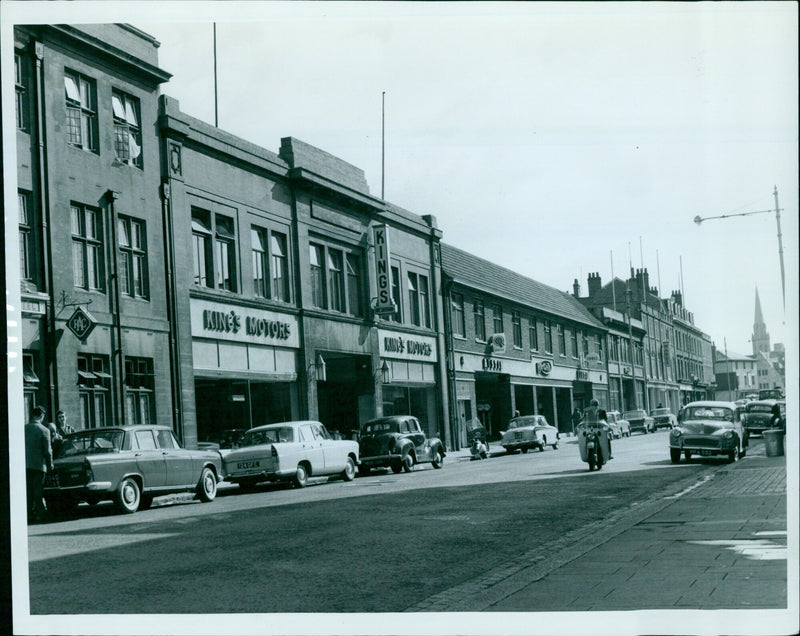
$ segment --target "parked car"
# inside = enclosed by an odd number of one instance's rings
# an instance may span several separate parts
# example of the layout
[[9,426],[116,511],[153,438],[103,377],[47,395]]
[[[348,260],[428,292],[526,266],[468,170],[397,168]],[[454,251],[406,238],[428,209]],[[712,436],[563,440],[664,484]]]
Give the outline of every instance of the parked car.
[[655,432],[656,428],[655,427],[654,419],[648,415],[646,411],[642,409],[635,409],[637,410],[626,411],[623,416],[629,423],[631,431],[641,431],[644,433]]
[[543,415],[526,415],[515,417],[510,420],[506,431],[501,431],[501,444],[507,452],[512,453],[518,450],[525,454],[530,448],[538,448],[541,452],[549,445],[557,450],[559,438],[558,430],[549,424]]
[[430,462],[435,469],[441,469],[446,454],[441,440],[436,437],[428,438],[415,417],[408,415],[394,415],[368,421],[361,429],[359,446],[361,455],[360,473],[367,474],[374,468],[389,467],[394,473],[411,472],[415,464]]
[[703,456],[726,455],[729,462],[734,462],[747,453],[744,443],[744,433],[741,420],[741,409],[732,402],[710,401],[691,402],[681,410],[681,419],[676,428],[672,429],[669,436],[670,458],[673,463],[678,463],[682,453],[688,461],[694,453]]
[[785,400],[779,400],[769,399],[749,402],[745,407],[742,415],[743,425],[747,435],[758,434],[762,434],[765,429],[769,429],[772,416],[772,409],[774,404],[779,404],[782,415],[785,419]]
[[220,453],[208,450],[189,450],[181,448],[170,427],[151,425],[132,425],[84,430],[67,435],[58,447],[54,461],[54,470],[47,474],[44,493],[48,508],[58,516],[74,511],[81,500],[92,504],[111,499],[122,513],[131,513],[150,507],[155,496],[178,492],[195,491],[198,499],[208,503],[215,498],[222,472]]
[[333,440],[324,425],[317,421],[290,421],[253,427],[239,439],[239,448],[232,450],[223,457],[223,472],[225,480],[237,484],[241,487],[249,487],[265,481],[290,481],[297,487],[305,487],[309,477],[338,475],[348,482],[354,478],[359,460],[358,442],[348,440]]
[[677,424],[677,417],[667,408],[656,408],[651,411],[651,416],[654,421],[654,426],[656,430],[659,428],[674,428]]
[[608,411],[606,415],[606,420],[613,431],[615,426],[619,433],[619,438],[624,437],[631,437],[631,432],[630,423],[625,419],[623,419],[619,411]]

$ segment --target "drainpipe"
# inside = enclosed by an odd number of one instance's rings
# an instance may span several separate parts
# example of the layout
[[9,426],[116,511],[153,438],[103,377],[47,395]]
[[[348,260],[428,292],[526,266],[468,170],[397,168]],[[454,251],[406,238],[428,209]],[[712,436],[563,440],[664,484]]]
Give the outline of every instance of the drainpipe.
[[443,310],[446,350],[446,367],[448,390],[450,395],[449,406],[449,414],[452,450],[458,450],[460,441],[458,426],[458,402],[456,392],[455,367],[455,358],[453,334],[450,311],[451,311],[451,294],[454,281],[442,271]]
[[115,202],[119,195],[116,191],[107,190],[105,196],[109,211],[110,222],[111,243],[113,254],[111,259],[112,271],[111,279],[113,290],[113,308],[112,312],[114,325],[112,331],[116,336],[116,347],[112,347],[113,355],[117,357],[116,374],[118,396],[116,410],[120,425],[126,425],[125,402],[124,356],[121,321],[121,307],[119,277],[118,252],[115,246],[119,246],[117,231],[117,217]]
[[48,379],[49,405],[54,413],[59,409],[59,403],[57,387],[58,383],[56,359],[57,342],[56,331],[55,296],[52,265],[52,246],[49,233],[50,221],[49,191],[47,181],[46,167],[45,126],[44,120],[45,104],[43,69],[44,46],[42,42],[34,41],[36,94],[36,120],[37,168],[39,184],[39,193],[40,227],[44,253],[43,264],[43,277],[48,294],[47,311],[44,323],[45,361]]

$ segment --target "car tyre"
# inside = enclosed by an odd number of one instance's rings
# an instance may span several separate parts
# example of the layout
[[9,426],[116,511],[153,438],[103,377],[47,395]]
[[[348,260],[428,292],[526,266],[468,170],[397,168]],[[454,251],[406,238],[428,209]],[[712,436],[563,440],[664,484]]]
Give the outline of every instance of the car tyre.
[[298,488],[303,488],[307,485],[308,475],[307,467],[303,464],[298,464],[295,474],[293,478],[293,484]]
[[671,447],[670,452],[670,458],[672,463],[676,464],[680,462],[681,452],[679,449],[672,449]]
[[693,454],[689,451],[685,451],[684,454],[684,456],[687,461],[691,459],[692,455]]
[[141,502],[141,490],[137,481],[131,477],[127,477],[122,480],[117,489],[115,502],[119,510],[125,514],[131,514],[137,511]]
[[738,441],[737,441],[736,445],[733,450],[729,451],[728,456],[728,463],[733,463],[739,460],[740,455]]
[[355,464],[352,458],[348,456],[346,465],[343,471],[342,470],[341,476],[344,481],[351,481],[354,479],[356,470]]
[[437,449],[435,453],[434,458],[432,462],[433,469],[440,469],[443,467],[444,457],[441,449]]
[[391,463],[390,467],[392,472],[396,474],[398,474],[402,472],[403,468],[403,462],[402,460],[398,460]]
[[529,448],[527,447],[521,447],[521,449],[520,449],[522,454],[526,454],[528,452]]
[[196,488],[196,495],[199,500],[203,502],[210,502],[215,499],[217,492],[217,482],[215,474],[209,467],[204,467]]
[[414,457],[410,452],[404,459],[402,465],[402,469],[407,473],[412,472],[414,467]]
[[542,442],[539,447],[540,449],[540,451],[544,451],[546,448],[547,444],[547,440],[546,436],[543,436],[542,441]]

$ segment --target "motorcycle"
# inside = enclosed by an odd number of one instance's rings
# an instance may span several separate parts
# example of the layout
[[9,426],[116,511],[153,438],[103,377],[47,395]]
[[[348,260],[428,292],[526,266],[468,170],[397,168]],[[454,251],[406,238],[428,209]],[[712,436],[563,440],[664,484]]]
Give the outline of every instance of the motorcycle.
[[467,440],[469,444],[471,456],[471,460],[488,459],[489,445],[487,438],[487,432],[479,420],[473,420],[467,424]]
[[586,425],[579,428],[578,435],[578,440],[581,458],[585,462],[589,463],[589,471],[600,470],[605,463],[610,459],[610,453],[608,437],[609,433],[599,423],[595,425]]

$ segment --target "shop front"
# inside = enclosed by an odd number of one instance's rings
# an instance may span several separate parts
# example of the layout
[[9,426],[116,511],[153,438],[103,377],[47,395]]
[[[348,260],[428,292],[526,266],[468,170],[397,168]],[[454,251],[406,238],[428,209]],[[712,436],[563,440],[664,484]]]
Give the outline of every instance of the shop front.
[[297,319],[294,315],[194,298],[191,302],[192,351],[198,440],[202,442],[216,442],[224,446],[243,431],[258,425],[296,419],[300,416],[297,387],[297,364],[299,343]]

